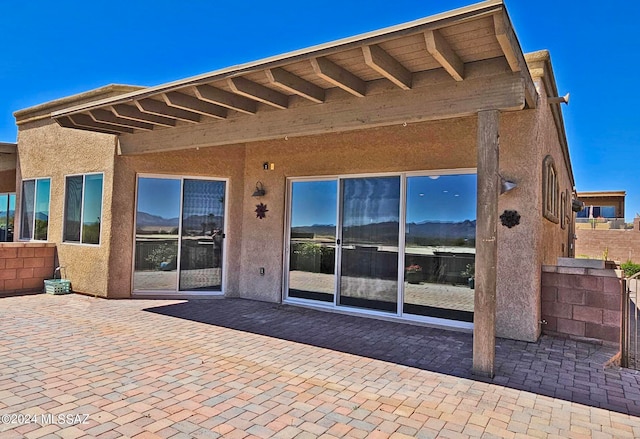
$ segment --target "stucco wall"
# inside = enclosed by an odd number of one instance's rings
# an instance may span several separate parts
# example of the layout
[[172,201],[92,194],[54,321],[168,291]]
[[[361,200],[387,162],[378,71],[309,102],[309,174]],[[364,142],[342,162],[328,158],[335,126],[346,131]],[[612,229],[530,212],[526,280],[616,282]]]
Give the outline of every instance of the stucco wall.
[[498,224],[498,263],[496,328],[498,336],[533,341],[540,335],[541,300],[540,295],[541,275],[540,268],[542,264],[554,264],[558,257],[568,256],[573,215],[570,209],[570,196],[566,206],[570,219],[563,230],[560,223],[553,223],[543,217],[543,160],[548,153],[554,158],[560,191],[572,193],[569,172],[566,167],[553,117],[546,101],[546,92],[540,79],[535,82],[541,96],[536,109],[513,113],[503,113],[501,117],[500,136],[500,172],[503,177],[519,184],[516,189],[499,197],[499,216],[506,210],[516,210],[521,216],[520,225],[510,228]]
[[[109,244],[111,237],[111,190],[113,179],[113,160],[115,148],[115,136],[63,128],[49,118],[24,124],[19,127],[18,140],[19,155],[17,176],[18,180],[45,177],[51,178],[50,210],[48,232],[48,241],[57,244],[58,257],[60,265],[65,267],[67,276],[72,282],[74,291],[88,294],[105,295],[107,290],[109,250]],[[65,179],[65,175],[86,173],[91,172],[104,172],[103,186],[103,208],[101,222],[101,242],[100,246],[62,243]],[[15,221],[16,231],[20,230],[19,201]],[[17,200],[21,199],[21,187],[17,187]]]
[[16,176],[17,154],[9,153],[0,154],[0,193],[5,192],[15,192],[16,182]]
[[168,153],[159,153],[134,156],[116,156],[112,211],[114,227],[111,242],[110,276],[108,292],[110,297],[129,297],[131,292],[136,180],[136,174],[145,174],[217,178],[229,178],[228,197],[228,220],[225,246],[227,271],[223,274],[228,278],[224,281],[225,294],[238,297],[240,272],[245,269],[240,264],[241,245],[243,241],[242,208],[245,186],[243,181],[245,148],[242,144],[233,146],[202,148]]
[[622,263],[630,260],[636,263],[640,263],[640,230],[636,228],[629,230],[616,229],[610,230],[603,230],[577,229],[576,234],[577,238],[576,243],[576,257],[588,257],[594,259],[602,259],[606,251],[608,259]]
[[16,190],[16,168],[0,171],[0,193],[15,192]]

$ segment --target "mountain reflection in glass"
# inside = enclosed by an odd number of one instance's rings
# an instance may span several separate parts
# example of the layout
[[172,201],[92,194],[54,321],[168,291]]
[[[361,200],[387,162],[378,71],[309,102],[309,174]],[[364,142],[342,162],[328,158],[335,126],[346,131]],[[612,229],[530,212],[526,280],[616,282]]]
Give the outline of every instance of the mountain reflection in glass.
[[477,179],[476,174],[408,177],[406,200],[404,297],[403,312],[407,313],[468,322],[473,322],[474,292],[476,209]]
[[180,273],[180,290],[220,290],[222,283],[222,256],[223,242],[225,182],[217,181],[190,179],[185,179],[183,183],[183,199]]
[[133,290],[152,291],[177,291],[177,269],[181,188],[181,179],[145,178],[139,177],[138,184],[136,222],[135,256]]
[[342,180],[342,248],[339,304],[343,305],[394,312],[397,310],[398,272],[398,243],[400,208],[400,176],[388,177],[352,178]]
[[337,204],[337,180],[329,181],[301,181],[292,183],[291,196],[291,218],[288,296],[294,298],[300,298],[333,303],[335,291],[335,263]]

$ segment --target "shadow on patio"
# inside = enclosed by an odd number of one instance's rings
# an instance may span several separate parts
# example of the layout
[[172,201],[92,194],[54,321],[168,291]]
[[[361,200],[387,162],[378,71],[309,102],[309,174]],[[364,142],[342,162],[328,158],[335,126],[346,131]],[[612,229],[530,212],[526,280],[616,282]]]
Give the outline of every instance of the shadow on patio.
[[145,311],[301,343],[445,374],[482,381],[637,416],[640,415],[640,373],[631,370],[604,366],[616,353],[615,349],[558,338],[543,336],[535,343],[501,339],[496,339],[496,375],[492,380],[471,375],[472,357],[472,334],[463,333],[421,326],[332,313],[285,305],[238,299],[217,299],[213,300],[191,300],[172,305],[149,308]]

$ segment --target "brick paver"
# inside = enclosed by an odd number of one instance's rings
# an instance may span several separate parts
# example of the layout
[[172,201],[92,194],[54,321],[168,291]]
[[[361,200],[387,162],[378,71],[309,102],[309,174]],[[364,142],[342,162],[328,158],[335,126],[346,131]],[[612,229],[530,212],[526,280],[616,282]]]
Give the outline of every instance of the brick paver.
[[143,300],[111,301],[74,295],[64,296],[35,295],[0,299],[0,415],[25,414],[34,415],[36,423],[17,425],[2,415],[0,437],[88,438],[93,437],[177,438],[318,437],[428,438],[433,437],[640,437],[640,390],[639,375],[631,371],[602,365],[614,352],[605,348],[546,337],[537,343],[497,340],[497,376],[490,382],[475,381],[469,373],[471,336],[467,334],[237,299],[194,301]]

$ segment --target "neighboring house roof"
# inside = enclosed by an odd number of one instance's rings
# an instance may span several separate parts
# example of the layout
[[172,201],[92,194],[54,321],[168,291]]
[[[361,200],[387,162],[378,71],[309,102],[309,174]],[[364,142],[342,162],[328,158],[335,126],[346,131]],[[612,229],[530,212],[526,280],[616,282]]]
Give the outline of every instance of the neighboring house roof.
[[[521,75],[522,101],[518,108],[535,107],[537,95],[521,49],[501,0],[491,0],[408,23],[260,60],[149,88],[56,111],[52,116],[61,126],[117,134],[164,129],[181,125],[244,117],[249,118],[258,113],[295,107],[308,104],[323,105],[347,93],[354,99],[366,99],[374,85],[381,82],[397,89],[405,90],[429,81],[437,83],[433,76],[439,72],[462,84],[475,62],[503,58],[511,71]],[[408,122],[421,121],[417,116]]]
[[626,191],[590,191],[588,192],[577,192],[577,197],[581,199],[586,198],[605,198],[603,197],[612,198],[617,198],[622,197],[623,199],[626,195]]

